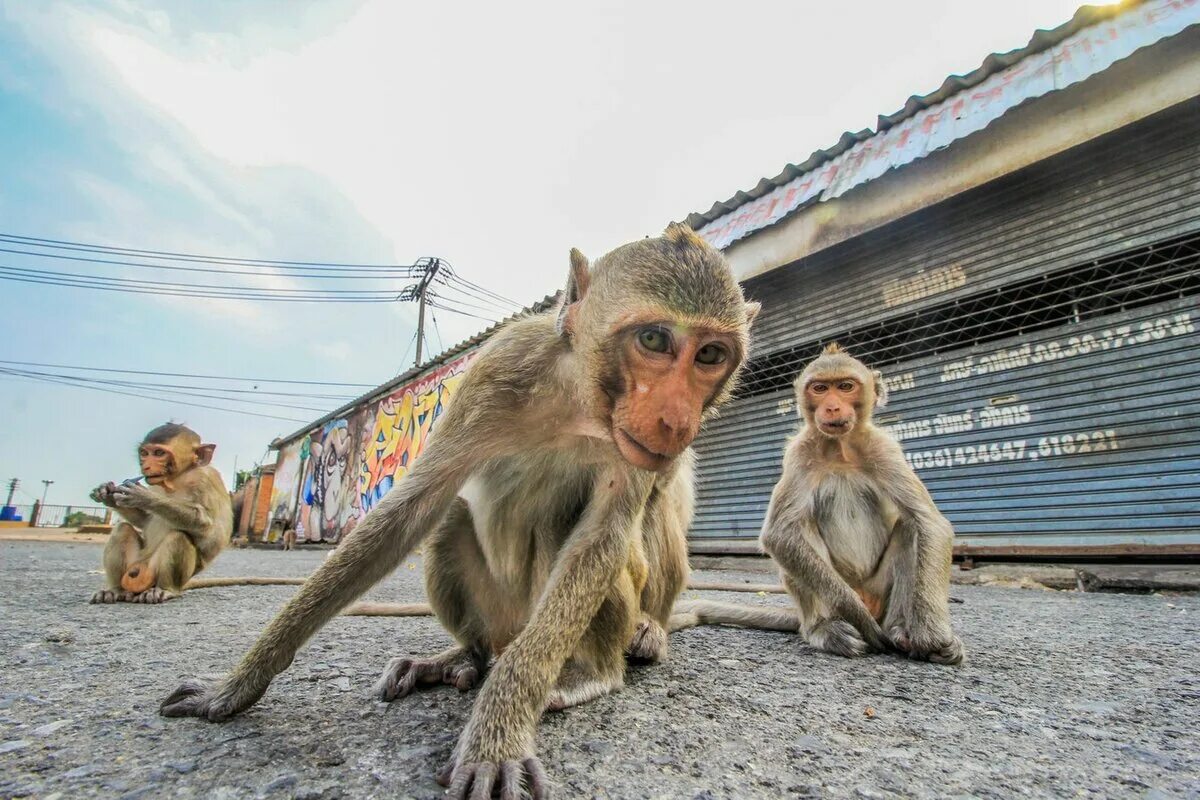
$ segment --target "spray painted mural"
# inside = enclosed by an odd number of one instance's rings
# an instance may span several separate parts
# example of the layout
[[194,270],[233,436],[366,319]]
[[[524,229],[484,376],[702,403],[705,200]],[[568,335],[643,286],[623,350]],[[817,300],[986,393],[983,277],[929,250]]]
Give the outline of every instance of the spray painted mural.
[[287,443],[279,452],[272,498],[272,517],[295,524],[298,541],[336,541],[351,531],[408,470],[424,446],[434,424],[452,400],[475,352],[471,352],[393,391],[380,400],[357,409],[310,432],[307,437]]

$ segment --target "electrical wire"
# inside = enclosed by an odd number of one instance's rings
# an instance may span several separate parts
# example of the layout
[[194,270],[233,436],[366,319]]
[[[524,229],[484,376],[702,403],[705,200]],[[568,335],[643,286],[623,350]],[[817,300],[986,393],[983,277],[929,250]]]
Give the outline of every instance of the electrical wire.
[[88,378],[60,373],[51,373],[5,368],[7,374],[35,377],[57,378],[74,381],[81,384],[97,384],[153,391],[167,395],[177,395],[213,399],[246,404],[325,413],[329,409],[262,400],[229,397],[205,391],[190,391],[182,389],[167,389],[150,384],[134,382],[109,380],[98,378]]
[[250,416],[301,423],[311,422],[311,420],[300,419],[205,404],[137,393],[121,391],[116,389],[77,383],[51,378],[45,378],[25,376],[7,369],[0,368],[0,374],[6,374],[12,377],[22,378],[29,380],[60,384],[77,388],[84,388],[119,395],[180,405],[203,408]]
[[[0,241],[6,241],[39,247],[64,250],[139,256],[144,258],[189,261],[238,265],[286,266],[308,266],[347,269],[372,269],[389,270],[408,265],[354,263],[342,262],[298,261],[239,258],[100,245],[11,234],[0,232]],[[423,267],[430,259],[422,259],[411,268]]]
[[[385,279],[410,278],[417,273],[417,267],[397,267],[391,272],[361,272],[362,267],[335,268],[320,266],[282,266],[264,265],[262,270],[237,270],[137,262],[133,261],[66,255],[0,247],[0,252],[48,259],[177,271],[240,275],[307,278],[314,279]],[[282,270],[295,270],[287,272]]]
[[97,372],[109,372],[125,374],[135,374],[162,377],[173,377],[218,380],[242,381],[256,383],[273,383],[328,386],[339,386],[368,389],[374,388],[375,384],[320,381],[232,376],[138,370],[103,367],[77,366],[38,362],[7,360],[0,359],[0,364]]
[[428,304],[435,308],[458,314],[464,316],[471,317],[491,323],[495,323],[497,320],[490,317],[486,317],[459,310],[445,305],[440,304],[434,301],[429,301]]

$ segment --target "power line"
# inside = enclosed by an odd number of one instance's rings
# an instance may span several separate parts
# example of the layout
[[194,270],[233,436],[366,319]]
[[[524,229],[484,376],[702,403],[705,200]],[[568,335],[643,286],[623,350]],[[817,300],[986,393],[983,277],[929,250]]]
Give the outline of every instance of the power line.
[[430,301],[430,305],[435,308],[458,314],[464,316],[471,317],[491,323],[495,323],[497,320],[490,317],[486,317],[464,311],[441,304],[435,301]]
[[257,383],[273,383],[330,386],[341,386],[359,388],[374,388],[375,384],[320,381],[215,375],[139,370],[104,367],[77,366],[38,362],[7,360],[0,359],[1,364],[97,372],[108,372],[126,374],[134,374],[164,377],[175,377],[201,379],[242,381]]
[[388,270],[408,265],[336,262],[254,259],[204,255],[197,254],[90,244],[69,241],[0,233],[0,241],[8,241],[40,247],[65,250],[102,253],[134,255],[146,258],[191,261],[237,265],[290,266],[300,267],[304,266],[363,269],[375,269]]
[[106,283],[73,281],[19,277],[4,274],[0,274],[0,279],[22,283],[49,285],[147,295],[209,298],[213,299],[252,300],[267,302],[283,302],[306,303],[322,302],[329,303],[372,303],[391,302],[394,298],[394,293],[384,296],[367,298],[332,295],[291,296],[248,292],[217,292],[209,291],[195,292],[176,290],[116,286]]
[[152,400],[174,404],[223,411],[230,413],[294,422],[305,423],[311,420],[293,418],[210,405],[155,396],[151,396],[141,393],[126,392],[115,389],[85,384],[80,384],[57,379],[26,376],[9,370],[0,368],[0,374],[7,374],[13,377],[50,383],[55,383],[70,386],[76,388],[83,388],[147,400]]
[[119,381],[96,378],[91,378],[59,373],[48,373],[7,368],[0,368],[4,373],[29,377],[37,377],[56,378],[73,381],[80,384],[98,384],[153,391],[163,395],[176,395],[197,397],[253,405],[311,411],[323,414],[327,409],[261,400],[228,397],[205,391],[191,391],[179,389],[167,389],[137,382]]
[[[234,270],[164,264],[144,263],[124,260],[64,255],[56,253],[46,253],[10,248],[0,248],[1,252],[49,259],[155,269],[234,275],[243,275],[308,278],[313,279],[382,279],[408,278],[415,274],[416,267],[399,266],[386,273],[370,271],[362,274],[363,267],[336,268],[321,266],[307,266],[303,265],[287,266],[261,265],[264,269],[254,270]],[[267,271],[272,270],[294,270],[293,272]],[[222,263],[218,262],[198,262],[203,263]],[[5,241],[1,235],[0,241]]]

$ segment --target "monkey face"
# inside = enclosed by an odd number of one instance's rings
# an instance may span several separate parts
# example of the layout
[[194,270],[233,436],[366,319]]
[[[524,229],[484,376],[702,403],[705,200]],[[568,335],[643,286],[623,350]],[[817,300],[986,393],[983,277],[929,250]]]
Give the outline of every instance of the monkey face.
[[741,359],[736,334],[685,324],[656,320],[628,326],[615,335],[622,346],[618,356],[619,366],[605,383],[607,392],[612,400],[611,433],[618,450],[625,461],[638,468],[656,471],[664,469],[691,444],[698,432],[705,410],[733,373]]
[[138,449],[141,473],[150,485],[160,485],[176,471],[176,462],[174,453],[167,444],[143,443]]
[[806,414],[821,434],[833,438],[839,438],[849,434],[855,429],[864,399],[864,389],[862,381],[856,377],[834,376],[817,376],[808,380],[804,389],[804,401]]

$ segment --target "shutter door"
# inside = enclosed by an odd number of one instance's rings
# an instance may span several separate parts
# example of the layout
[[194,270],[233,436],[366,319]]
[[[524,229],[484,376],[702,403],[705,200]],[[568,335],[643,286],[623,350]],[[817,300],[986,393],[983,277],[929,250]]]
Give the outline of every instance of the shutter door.
[[959,545],[974,549],[1092,548],[1097,553],[1149,547],[1164,552],[1200,552],[1200,417],[1197,384],[1200,307],[1200,100],[1190,102],[746,284],[747,294],[764,302],[753,353],[738,397],[698,440],[698,506],[692,532],[694,549],[752,550],[780,467],[782,447],[797,425],[790,381],[825,341],[836,340],[886,374],[893,402],[876,416],[902,440],[909,459],[957,530]]

